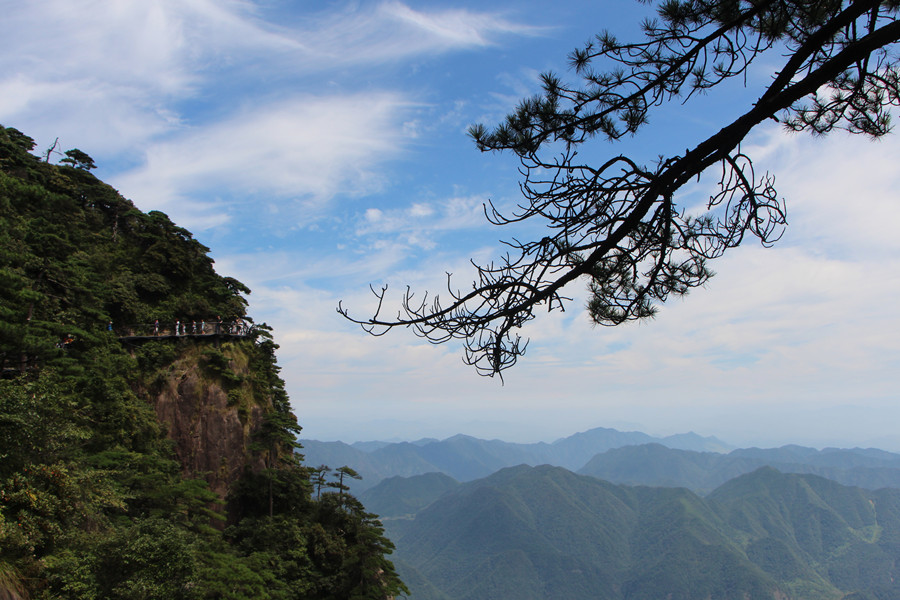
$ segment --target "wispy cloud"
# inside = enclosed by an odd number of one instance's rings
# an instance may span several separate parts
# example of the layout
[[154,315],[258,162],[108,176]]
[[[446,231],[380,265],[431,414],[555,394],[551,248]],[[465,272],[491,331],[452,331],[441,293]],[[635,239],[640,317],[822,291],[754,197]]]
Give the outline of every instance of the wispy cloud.
[[787,202],[789,225],[785,242],[790,243],[808,243],[824,254],[844,259],[877,260],[884,254],[900,252],[900,240],[895,225],[900,214],[896,193],[900,186],[900,172],[896,167],[898,136],[896,132],[875,141],[862,136],[836,132],[826,137],[814,137],[803,134],[787,134],[773,127],[746,147],[746,152],[776,175],[776,187]]
[[488,200],[480,195],[471,197],[454,197],[438,202],[419,201],[405,208],[384,210],[376,207],[367,209],[358,219],[355,231],[357,236],[367,239],[383,240],[390,239],[409,246],[415,246],[427,250],[434,249],[438,242],[437,236],[442,233],[449,232],[457,233],[463,229],[483,228],[487,225],[482,207]]
[[449,10],[432,12],[416,11],[399,2],[394,1],[381,4],[380,11],[391,18],[411,25],[413,29],[419,30],[425,38],[430,39],[436,48],[482,46],[492,45],[494,36],[499,34],[534,35],[542,31],[542,28],[514,23],[496,14],[471,12],[466,10]]
[[302,22],[278,22],[268,6],[244,0],[151,0],[135,3],[98,0],[77,5],[61,0],[37,3],[18,3],[4,8],[4,50],[0,50],[0,120],[17,124],[38,138],[52,140],[56,135],[96,153],[119,152],[143,145],[147,140],[198,123],[186,123],[178,105],[185,101],[208,101],[210,82],[231,81],[231,92],[239,95],[264,93],[267,80],[283,82],[320,73],[335,73],[335,69],[392,62],[465,48],[484,47],[503,34],[529,35],[537,31],[491,13],[460,10],[417,11],[397,2],[357,5],[311,13]]
[[[400,153],[404,141],[400,119],[408,103],[403,97],[386,92],[328,97],[299,96],[276,104],[253,107],[220,122],[197,129],[187,129],[172,139],[147,147],[145,165],[113,179],[118,188],[141,205],[179,212],[188,204],[209,205],[210,210],[218,212],[222,207],[208,201],[210,192],[254,204],[254,211],[259,211],[260,197],[300,200],[308,205],[319,203],[339,194],[351,196],[376,191],[383,181],[376,167]],[[205,191],[203,197],[190,200],[200,189]]]
[[77,4],[56,0],[39,3],[17,3],[4,9],[4,51],[0,51],[0,81],[0,97],[18,100],[0,102],[0,121],[13,122],[46,141],[60,135],[66,144],[87,148],[95,155],[127,151],[143,145],[148,139],[176,130],[182,123],[176,103],[201,93],[210,69],[223,68],[250,48],[270,50],[286,41],[268,32],[252,14],[252,5],[246,2],[195,0],[153,0],[135,3],[94,0]]
[[297,29],[285,34],[305,41],[304,49],[315,62],[304,62],[305,68],[328,68],[338,65],[384,63],[450,51],[495,45],[501,36],[516,35],[539,35],[543,28],[517,23],[496,13],[461,9],[416,10],[401,2],[389,1],[378,4],[348,4],[344,10],[330,11],[313,17],[314,27],[299,25]]

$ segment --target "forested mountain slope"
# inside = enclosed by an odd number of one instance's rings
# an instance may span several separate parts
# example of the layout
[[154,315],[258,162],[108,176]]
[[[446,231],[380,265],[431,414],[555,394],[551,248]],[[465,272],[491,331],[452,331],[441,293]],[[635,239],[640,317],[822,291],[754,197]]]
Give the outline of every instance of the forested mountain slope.
[[503,469],[492,476],[458,486],[417,514],[412,522],[387,523],[397,547],[397,559],[412,586],[412,598],[447,598],[452,600],[586,598],[616,600],[705,599],[837,600],[843,598],[890,600],[900,597],[900,490],[865,491],[811,475],[784,474],[766,467],[728,482],[704,499],[685,489],[620,486],[551,466],[522,467]]
[[359,496],[367,507],[383,517],[399,517],[414,514],[436,500],[445,493],[459,486],[459,482],[441,473],[432,472],[407,478],[397,476],[383,480],[377,485],[362,492]]
[[[30,154],[34,141],[15,129],[0,127],[0,544],[0,598],[136,598],[387,598],[404,589],[385,555],[392,549],[375,517],[342,488],[313,498],[309,472],[294,453],[297,422],[291,412],[275,360],[276,347],[265,325],[226,328],[227,324],[250,323],[242,283],[216,274],[206,248],[160,212],[143,213],[88,171],[94,162],[79,150],[67,153],[68,164],[52,165]],[[194,322],[211,324],[207,333],[195,329]]]

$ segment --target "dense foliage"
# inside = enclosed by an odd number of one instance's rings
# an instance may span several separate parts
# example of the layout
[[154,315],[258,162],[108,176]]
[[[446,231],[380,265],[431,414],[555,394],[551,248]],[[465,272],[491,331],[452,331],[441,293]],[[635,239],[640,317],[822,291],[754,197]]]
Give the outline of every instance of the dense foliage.
[[460,485],[414,516],[385,521],[397,547],[397,565],[417,598],[438,600],[592,598],[608,600],[706,599],[892,600],[900,596],[900,489],[869,491],[847,486],[813,475],[783,474],[767,466],[729,481],[704,499],[685,489],[620,486],[551,466],[529,467],[523,465],[502,470],[486,478]]
[[[388,598],[405,590],[385,556],[393,549],[379,523],[338,481],[316,500],[306,470],[295,455],[297,427],[275,363],[275,346],[266,326],[256,326],[246,338],[213,343],[183,338],[124,346],[118,336],[125,325],[218,318],[248,320],[242,283],[215,273],[205,247],[159,212],[145,214],[88,172],[95,165],[86,153],[71,150],[61,165],[51,165],[30,154],[35,142],[15,129],[0,127],[0,444],[0,598],[134,599],[267,598]],[[245,473],[225,499],[211,492],[201,473],[186,473],[154,409],[152,392],[165,385],[167,373],[192,360],[205,378],[227,392],[228,404],[246,424],[254,411],[263,415],[251,432]],[[241,361],[244,375],[231,367]]]

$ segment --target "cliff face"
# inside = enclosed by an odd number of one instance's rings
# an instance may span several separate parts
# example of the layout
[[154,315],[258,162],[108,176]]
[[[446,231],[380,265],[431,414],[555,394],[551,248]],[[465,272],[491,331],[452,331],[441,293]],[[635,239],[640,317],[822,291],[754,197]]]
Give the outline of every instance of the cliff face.
[[262,425],[264,416],[272,409],[267,393],[254,379],[250,354],[253,342],[227,342],[218,347],[214,341],[177,340],[151,343],[169,346],[168,350],[175,355],[169,363],[161,365],[144,388],[136,391],[153,405],[158,420],[164,427],[168,438],[174,443],[174,451],[184,477],[205,479],[215,494],[224,501],[233,485],[247,469],[257,473],[265,467],[266,453],[253,445],[254,436]]
[[175,454],[182,467],[182,474],[187,477],[202,477],[207,481],[212,491],[224,499],[233,483],[237,481],[247,465],[256,472],[264,467],[263,459],[251,452],[251,436],[261,425],[263,409],[257,405],[246,408],[233,405],[229,406],[228,395],[220,382],[211,381],[203,377],[200,365],[195,361],[180,361],[166,378],[160,390],[153,399],[157,417],[167,428],[167,436],[175,443]]

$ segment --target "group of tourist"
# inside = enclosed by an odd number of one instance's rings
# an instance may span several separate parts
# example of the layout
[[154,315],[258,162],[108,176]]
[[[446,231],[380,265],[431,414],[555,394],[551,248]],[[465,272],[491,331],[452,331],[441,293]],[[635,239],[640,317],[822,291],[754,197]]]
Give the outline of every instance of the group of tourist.
[[[233,321],[223,322],[221,318],[217,316],[214,320],[208,321],[204,319],[197,321],[198,320],[186,321],[176,320],[174,327],[174,335],[178,336],[187,335],[211,335],[220,334],[243,335],[248,334],[250,327],[240,317]],[[153,328],[153,335],[160,335],[160,325],[159,320],[155,320]]]
[[[144,336],[149,335],[158,336],[219,335],[248,335],[252,327],[240,317],[225,322],[218,316],[213,319],[185,320],[177,319],[173,325],[162,323],[157,319],[150,325],[128,326],[118,329],[118,334],[125,337],[134,336]],[[114,332],[113,324],[111,320],[107,326],[107,331]]]

